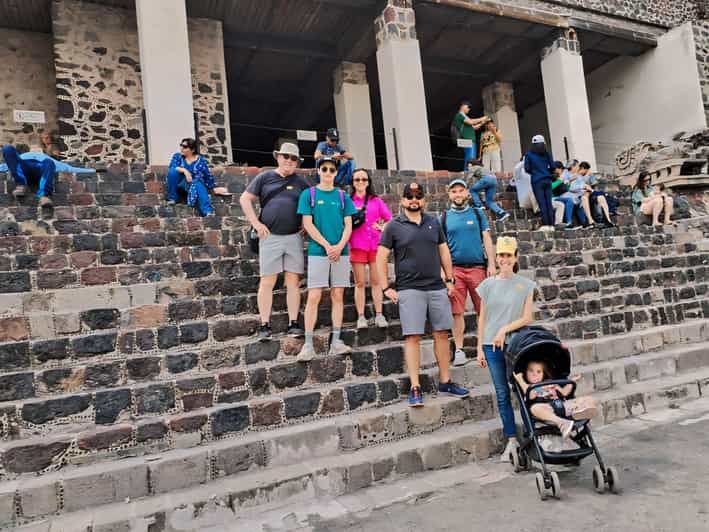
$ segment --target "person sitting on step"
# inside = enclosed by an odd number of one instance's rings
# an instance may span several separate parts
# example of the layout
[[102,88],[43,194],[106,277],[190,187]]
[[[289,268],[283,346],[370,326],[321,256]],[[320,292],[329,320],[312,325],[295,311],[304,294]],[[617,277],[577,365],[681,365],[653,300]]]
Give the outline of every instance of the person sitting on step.
[[187,205],[195,206],[201,216],[209,216],[215,214],[209,195],[210,191],[218,195],[228,195],[226,188],[216,186],[206,161],[199,153],[196,140],[192,138],[183,138],[180,143],[180,152],[174,154],[169,164],[167,175],[167,199],[169,205],[174,205],[179,199],[179,193],[187,195]]
[[31,134],[28,140],[29,151],[21,154],[16,146],[4,145],[2,151],[5,163],[0,166],[0,173],[9,171],[12,175],[15,183],[13,194],[16,199],[22,198],[26,195],[29,185],[37,186],[37,196],[40,206],[45,207],[52,206],[51,196],[54,188],[54,181],[58,172],[80,174],[96,173],[93,168],[81,168],[72,166],[57,160],[44,153],[43,147],[38,134]]
[[319,161],[324,157],[329,157],[335,160],[338,165],[338,171],[334,182],[336,186],[341,187],[352,185],[352,178],[355,167],[354,156],[339,144],[339,131],[335,128],[329,128],[326,133],[326,140],[318,143],[314,155],[316,167],[319,168]]
[[631,197],[633,212],[635,216],[639,218],[640,223],[645,223],[650,217],[653,225],[658,226],[663,224],[660,221],[660,215],[664,213],[664,224],[667,225],[671,223],[671,219],[674,209],[674,201],[661,184],[656,188],[651,185],[651,176],[644,171],[639,174],[637,181],[633,187]]

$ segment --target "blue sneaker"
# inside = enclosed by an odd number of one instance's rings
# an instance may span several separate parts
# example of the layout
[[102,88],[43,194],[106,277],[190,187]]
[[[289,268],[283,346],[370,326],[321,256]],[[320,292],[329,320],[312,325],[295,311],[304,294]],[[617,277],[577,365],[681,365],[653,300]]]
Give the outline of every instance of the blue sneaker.
[[410,407],[424,407],[423,399],[420,387],[411,387],[408,397],[408,403]]
[[445,383],[439,383],[439,392],[448,394],[455,397],[462,398],[468,397],[470,393],[469,390],[463,387],[456,384],[452,381]]

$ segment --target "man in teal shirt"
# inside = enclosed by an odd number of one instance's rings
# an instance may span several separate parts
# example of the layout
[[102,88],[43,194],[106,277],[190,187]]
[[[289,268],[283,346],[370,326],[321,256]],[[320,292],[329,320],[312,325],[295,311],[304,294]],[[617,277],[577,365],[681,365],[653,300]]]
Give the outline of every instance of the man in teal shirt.
[[298,362],[311,361],[315,355],[313,337],[319,304],[323,288],[330,288],[332,320],[332,336],[329,354],[343,354],[352,351],[340,338],[344,307],[344,289],[350,286],[350,266],[348,243],[352,230],[352,217],[357,211],[350,197],[333,184],[338,171],[335,159],[331,157],[323,157],[318,162],[319,184],[303,191],[300,196],[297,213],[303,216],[303,226],[310,238],[307,251],[308,293],[304,315],[305,335],[305,343],[297,357]]
[[486,115],[480,118],[470,118],[468,115],[471,109],[471,105],[469,101],[465,100],[460,103],[459,111],[453,119],[453,123],[459,134],[460,139],[472,140],[472,147],[465,147],[464,152],[463,171],[466,171],[468,161],[477,159],[477,147],[476,143],[477,131],[490,120]]

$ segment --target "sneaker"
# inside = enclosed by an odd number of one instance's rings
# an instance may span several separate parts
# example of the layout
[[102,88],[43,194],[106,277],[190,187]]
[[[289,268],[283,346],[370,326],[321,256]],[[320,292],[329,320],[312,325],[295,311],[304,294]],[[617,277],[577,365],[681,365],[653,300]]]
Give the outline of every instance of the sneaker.
[[176,205],[176,201],[174,200],[167,200],[167,206],[174,206]]
[[381,328],[385,328],[389,325],[386,319],[383,315],[377,315],[375,318],[375,326]]
[[329,351],[329,355],[334,355],[347,354],[352,352],[352,348],[344,343],[342,340],[336,340],[331,343]]
[[462,398],[468,397],[470,393],[468,389],[458,385],[452,381],[445,383],[439,383],[439,392],[448,394],[455,397]]
[[409,406],[415,408],[424,406],[423,399],[420,387],[412,387],[409,392],[408,398],[408,402]]
[[13,196],[16,198],[21,198],[25,196],[26,194],[26,187],[21,185],[17,185],[13,191]]
[[49,207],[53,206],[53,202],[50,198],[46,196],[42,196],[39,200],[39,206],[42,207]]
[[510,216],[510,214],[506,212],[504,213],[496,220],[500,222],[505,220],[509,218]]
[[538,229],[541,231],[553,231],[555,227],[547,225],[543,225]]
[[467,360],[465,352],[461,349],[456,349],[454,354],[453,365],[456,366],[462,366],[466,364]]
[[356,324],[357,329],[361,329],[368,328],[368,321],[364,315],[360,316],[359,317]]
[[582,229],[582,226],[580,225],[571,225],[567,228],[570,230],[574,231]]
[[315,351],[313,346],[308,344],[304,344],[302,348],[298,354],[296,358],[296,362],[308,362],[314,359],[316,355]]
[[272,330],[269,323],[264,323],[259,327],[258,334],[258,338],[261,342],[262,341],[270,340],[272,336]]
[[500,462],[508,462],[510,461],[509,457],[511,452],[517,452],[516,449],[518,445],[516,438],[512,437],[508,439],[508,440],[505,448],[503,452],[500,457]]
[[559,423],[559,429],[561,433],[562,437],[566,439],[569,438],[572,431],[574,427],[574,420],[564,420]]
[[287,335],[295,337],[299,337],[304,335],[304,331],[303,330],[299,325],[297,321],[293,320],[294,321],[291,321],[287,330]]

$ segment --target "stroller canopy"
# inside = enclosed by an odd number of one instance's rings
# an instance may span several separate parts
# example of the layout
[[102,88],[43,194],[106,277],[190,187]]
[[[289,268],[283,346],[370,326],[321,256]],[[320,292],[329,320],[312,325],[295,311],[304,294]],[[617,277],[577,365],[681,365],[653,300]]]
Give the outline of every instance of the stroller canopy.
[[521,329],[514,336],[508,345],[505,354],[509,379],[514,380],[512,373],[525,372],[529,360],[536,360],[543,361],[554,379],[567,378],[571,369],[571,353],[552,332],[540,326],[529,326]]

